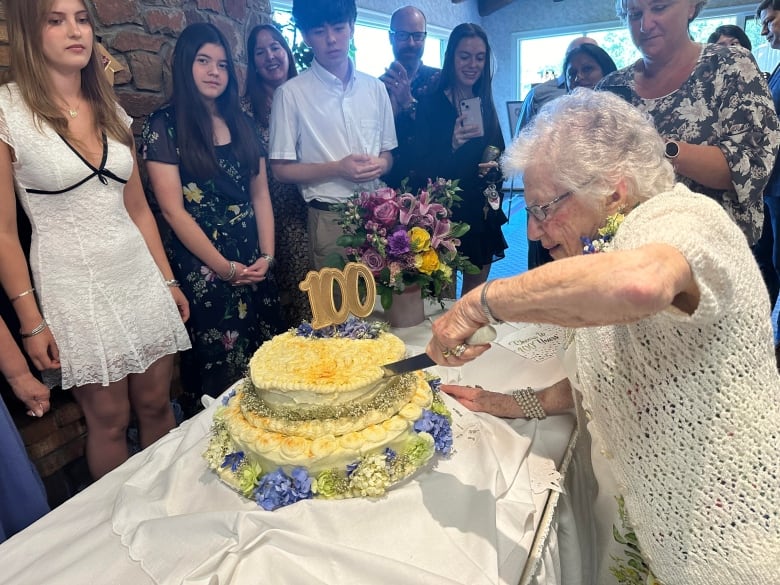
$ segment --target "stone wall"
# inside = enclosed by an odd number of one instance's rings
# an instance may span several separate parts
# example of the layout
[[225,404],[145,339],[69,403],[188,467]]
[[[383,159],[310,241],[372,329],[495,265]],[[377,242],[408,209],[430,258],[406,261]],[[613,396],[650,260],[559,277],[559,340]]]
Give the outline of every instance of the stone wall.
[[[270,22],[271,8],[268,0],[87,0],[89,7],[95,22],[95,32],[104,45],[124,69],[116,73],[114,81],[118,99],[127,112],[136,119],[135,130],[139,129],[142,118],[164,103],[170,91],[171,76],[170,62],[177,36],[187,25],[196,22],[210,22],[219,28],[228,40],[239,68],[239,75],[243,81],[246,61],[245,48],[245,37],[256,24]],[[7,67],[9,61],[5,20],[5,1],[0,0],[0,66]]]
[[[188,24],[196,22],[211,22],[221,30],[229,42],[243,82],[245,67],[245,35],[257,24],[270,21],[270,0],[93,0],[88,3],[95,22],[95,31],[102,42],[123,69],[115,74],[114,85],[120,103],[135,120],[134,129],[138,131],[145,116],[164,103],[170,91],[170,61],[177,36]],[[5,388],[0,388],[29,453],[45,483],[51,505],[56,506],[90,482],[83,457],[87,429],[82,414],[70,394],[54,389],[51,412],[38,420],[26,417],[22,404]],[[0,0],[0,70],[9,66],[9,53],[4,0]],[[175,378],[173,386],[175,395],[179,385]]]

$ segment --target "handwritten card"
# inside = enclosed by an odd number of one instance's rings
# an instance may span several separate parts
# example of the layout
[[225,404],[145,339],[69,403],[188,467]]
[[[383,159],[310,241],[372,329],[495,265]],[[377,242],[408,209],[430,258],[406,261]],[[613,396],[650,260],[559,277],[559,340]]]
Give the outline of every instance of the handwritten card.
[[557,357],[563,349],[566,338],[566,329],[555,325],[539,324],[519,324],[515,330],[497,341],[499,345],[527,359],[540,363]]

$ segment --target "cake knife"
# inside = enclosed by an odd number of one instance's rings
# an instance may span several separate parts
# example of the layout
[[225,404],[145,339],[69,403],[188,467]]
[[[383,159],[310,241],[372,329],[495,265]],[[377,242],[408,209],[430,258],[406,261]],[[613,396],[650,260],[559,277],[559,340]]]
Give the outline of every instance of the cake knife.
[[[429,367],[437,365],[426,353],[424,353],[387,364],[382,366],[385,378],[423,369]],[[465,342],[469,345],[479,345],[488,343],[496,339],[496,332],[495,328],[489,325],[485,325],[472,334]]]

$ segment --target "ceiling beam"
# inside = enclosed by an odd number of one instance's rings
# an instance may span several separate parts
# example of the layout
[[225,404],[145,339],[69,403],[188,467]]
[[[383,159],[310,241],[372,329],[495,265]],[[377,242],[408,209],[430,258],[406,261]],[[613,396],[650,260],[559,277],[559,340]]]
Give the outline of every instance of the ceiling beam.
[[481,16],[486,16],[507,5],[511,4],[515,0],[478,0],[478,11]]

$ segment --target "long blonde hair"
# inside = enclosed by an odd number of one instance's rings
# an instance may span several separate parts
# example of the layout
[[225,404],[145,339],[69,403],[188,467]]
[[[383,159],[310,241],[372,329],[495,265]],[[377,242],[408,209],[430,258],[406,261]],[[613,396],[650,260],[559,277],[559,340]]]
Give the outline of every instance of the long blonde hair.
[[[64,137],[72,139],[67,120],[54,100],[47,63],[42,50],[42,30],[54,0],[6,0],[6,9],[10,50],[10,65],[9,80],[16,82],[27,107],[34,113],[37,122],[44,122]],[[133,144],[132,133],[118,113],[113,90],[104,72],[95,39],[93,23],[90,15],[90,24],[93,28],[92,56],[81,72],[81,88],[84,98],[92,107],[96,132],[103,131],[116,140],[128,146]]]

